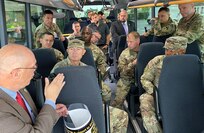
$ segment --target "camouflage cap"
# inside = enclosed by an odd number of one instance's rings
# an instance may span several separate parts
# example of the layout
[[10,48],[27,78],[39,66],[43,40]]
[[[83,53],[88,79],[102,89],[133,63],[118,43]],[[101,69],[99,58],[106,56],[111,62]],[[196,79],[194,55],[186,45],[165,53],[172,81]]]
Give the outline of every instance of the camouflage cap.
[[77,47],[84,48],[84,41],[82,41],[78,39],[75,39],[71,40],[68,44],[68,48],[73,47]]
[[173,36],[175,37],[170,37],[166,39],[164,47],[166,49],[176,50],[179,49],[186,49],[188,41],[188,39],[184,37],[180,36]]

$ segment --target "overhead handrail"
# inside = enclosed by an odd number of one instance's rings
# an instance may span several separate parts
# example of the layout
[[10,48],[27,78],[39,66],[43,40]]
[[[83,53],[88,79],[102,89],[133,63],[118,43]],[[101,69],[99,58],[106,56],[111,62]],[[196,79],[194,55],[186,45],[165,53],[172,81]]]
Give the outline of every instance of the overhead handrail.
[[184,0],[186,1],[182,0],[136,0],[138,1],[129,2],[128,4],[128,8],[142,8],[149,7],[160,6],[171,5],[180,4],[191,3],[200,2],[204,2],[204,0]]

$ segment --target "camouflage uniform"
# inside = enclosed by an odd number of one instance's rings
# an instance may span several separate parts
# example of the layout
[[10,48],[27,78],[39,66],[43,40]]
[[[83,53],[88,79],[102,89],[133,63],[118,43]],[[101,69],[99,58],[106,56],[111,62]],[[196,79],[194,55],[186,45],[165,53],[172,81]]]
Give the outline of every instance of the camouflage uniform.
[[[105,56],[103,52],[102,52],[100,48],[99,48],[95,45],[93,44],[89,44],[91,45],[84,45],[87,47],[91,49],[94,59],[95,62],[98,69],[102,76],[103,77],[106,71],[107,64],[106,64],[105,60]],[[111,97],[111,90],[109,86],[107,85],[102,81],[101,83],[102,87],[102,97],[104,102],[110,101]]]
[[57,62],[62,61],[64,59],[64,55],[58,50],[54,48],[51,49],[53,49],[57,59]]
[[64,55],[58,50],[54,48],[50,48],[53,49],[54,52],[57,60],[57,62],[62,61],[64,59]]
[[73,34],[72,34],[67,37],[68,41],[75,39],[75,35]]
[[174,34],[174,33],[176,30],[176,25],[175,21],[173,21],[170,17],[168,21],[166,24],[164,24],[160,23],[158,19],[157,23],[155,23],[151,29],[147,31],[148,36],[149,35],[162,36],[164,36]]
[[[57,63],[53,68],[51,72],[52,73],[54,73],[54,70],[60,67],[72,66],[71,62],[69,58],[67,58]],[[88,66],[82,62],[81,63],[80,61],[79,66]]]
[[188,39],[188,43],[191,43],[195,41],[196,39],[198,42],[200,47],[201,53],[201,59],[203,63],[204,61],[204,20],[202,15],[195,13],[189,20],[185,20],[185,18],[181,18],[181,19],[178,24],[177,30],[175,34],[176,35],[186,37]]
[[59,38],[60,36],[61,38],[62,34],[58,26],[56,25],[58,24],[53,23],[51,27],[49,28],[43,23],[36,28],[34,36],[35,40],[35,45],[34,43],[36,49],[37,48],[41,47],[41,45],[39,41],[40,36],[42,33],[49,32],[53,34],[53,36],[55,32]]
[[[114,108],[110,106],[110,124],[111,132],[114,133],[126,133],[128,124],[128,116],[126,112],[122,110],[115,108]],[[67,59],[65,59],[57,63],[52,70],[51,73],[53,73],[55,69],[59,68],[60,67],[72,66],[70,61],[68,57]],[[86,66],[86,64],[83,64],[85,63],[80,62],[79,66]]]
[[127,132],[128,122],[129,121],[128,118],[128,114],[124,111],[117,108],[116,108],[109,106],[110,114],[110,129],[111,133],[125,133]]
[[113,102],[112,103],[113,106],[120,108],[122,108],[123,104],[124,101],[130,89],[131,82],[132,83],[134,83],[134,69],[135,65],[131,63],[137,58],[138,52],[133,51],[128,48],[126,48],[121,54],[119,58],[118,69],[120,73],[120,78],[117,84],[116,95],[116,96]]
[[141,78],[141,82],[146,92],[140,96],[140,109],[143,120],[143,124],[148,133],[161,133],[162,131],[161,127],[158,121],[157,120],[155,112],[154,99],[152,95],[153,93],[154,86],[158,87],[159,79],[163,62],[163,60],[165,57],[165,55],[160,55],[151,60],[146,67],[143,74]]
[[[163,59],[167,56],[165,55],[159,55],[152,59],[147,65],[142,76],[141,77],[141,81],[142,85],[146,92],[140,96],[140,109],[143,121],[143,124],[148,133],[162,133],[162,130],[160,125],[158,121],[157,120],[155,112],[154,99],[153,95],[154,89],[156,86],[158,89],[159,79],[163,63]],[[182,49],[186,49],[187,45],[187,39],[183,37],[177,37],[171,37],[166,40],[164,48],[166,49],[173,50]]]
[[68,42],[78,37],[79,38],[81,38],[81,36],[76,36],[74,33],[72,34],[67,37],[68,41]]

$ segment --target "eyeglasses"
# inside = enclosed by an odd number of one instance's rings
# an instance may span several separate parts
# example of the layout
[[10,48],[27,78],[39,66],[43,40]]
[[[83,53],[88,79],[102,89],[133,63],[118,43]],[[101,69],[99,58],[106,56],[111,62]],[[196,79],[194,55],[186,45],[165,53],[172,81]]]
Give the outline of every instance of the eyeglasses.
[[35,69],[36,70],[38,68],[36,64],[35,66],[31,67],[20,67],[15,69]]

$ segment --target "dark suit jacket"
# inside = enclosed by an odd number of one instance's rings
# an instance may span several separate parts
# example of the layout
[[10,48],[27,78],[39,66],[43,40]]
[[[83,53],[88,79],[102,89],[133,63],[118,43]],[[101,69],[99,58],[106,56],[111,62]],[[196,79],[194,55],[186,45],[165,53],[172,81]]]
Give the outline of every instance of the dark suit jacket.
[[[122,21],[118,21],[118,20],[114,22],[112,22],[111,26],[110,30],[111,28],[112,43],[113,41],[114,48],[116,48],[117,42],[119,38],[119,36],[124,35],[126,35],[125,31],[121,22]],[[127,21],[128,29],[128,31],[129,33],[133,31],[137,31],[135,29],[135,23],[134,23],[131,21]]]
[[27,90],[25,89],[20,90],[21,93],[24,97],[30,106],[32,111],[36,117],[35,122],[36,123],[32,123],[32,121],[28,113],[12,98],[3,91],[0,88],[0,133],[51,133],[54,125],[57,121],[59,117],[56,112],[53,108],[52,106],[45,104],[42,108],[39,114],[37,116],[37,110],[33,101]]

